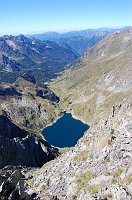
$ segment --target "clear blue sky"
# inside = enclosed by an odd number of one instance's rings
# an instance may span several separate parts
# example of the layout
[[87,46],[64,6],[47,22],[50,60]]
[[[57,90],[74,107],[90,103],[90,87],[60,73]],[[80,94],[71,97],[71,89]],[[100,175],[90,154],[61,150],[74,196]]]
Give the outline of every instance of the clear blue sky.
[[132,25],[132,0],[0,0],[0,35],[7,34],[32,33],[42,32],[49,31],[65,31],[82,29],[102,27],[114,27],[127,26]]

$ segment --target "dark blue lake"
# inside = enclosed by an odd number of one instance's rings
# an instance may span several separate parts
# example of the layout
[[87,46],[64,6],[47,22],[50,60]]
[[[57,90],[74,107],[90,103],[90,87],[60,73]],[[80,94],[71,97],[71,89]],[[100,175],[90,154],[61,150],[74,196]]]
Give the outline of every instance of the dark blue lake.
[[85,131],[89,129],[89,126],[86,124],[85,124],[79,120],[74,119],[70,113],[65,113],[57,122],[50,126],[44,129],[42,133],[47,141],[52,145],[56,147],[70,147],[74,146],[77,142],[83,135]]

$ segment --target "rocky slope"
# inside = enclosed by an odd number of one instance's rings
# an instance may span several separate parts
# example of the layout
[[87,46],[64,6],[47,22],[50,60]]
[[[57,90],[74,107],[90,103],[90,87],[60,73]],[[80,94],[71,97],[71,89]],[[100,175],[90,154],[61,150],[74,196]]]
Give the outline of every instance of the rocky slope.
[[[38,195],[38,199],[49,199],[53,196],[57,196],[58,199],[66,199],[71,200],[75,199],[84,200],[93,200],[97,199],[104,200],[131,200],[132,196],[132,169],[131,165],[132,161],[132,140],[131,133],[132,135],[131,124],[131,104],[129,99],[125,99],[125,105],[122,101],[120,106],[120,104],[116,106],[114,118],[112,109],[108,117],[101,120],[96,127],[92,128],[89,132],[85,133],[84,137],[80,139],[80,140],[76,146],[56,159],[44,165],[41,169],[34,171],[34,172],[34,176],[30,179],[26,180],[28,186],[26,191],[30,194],[34,192]],[[121,125],[119,126],[116,121],[121,120]],[[28,176],[33,173],[32,171],[27,171]]]
[[13,122],[17,125],[27,130],[34,132],[39,132],[46,126],[50,123],[54,121],[60,114],[60,111],[58,106],[59,98],[59,97],[55,95],[55,93],[50,90],[47,86],[43,84],[39,85],[34,82],[35,80],[25,74],[25,75],[21,76],[14,84],[1,84],[0,89],[0,112],[1,114],[6,113],[6,114],[11,120]]
[[[125,103],[123,102],[116,106],[114,118],[113,115],[113,109],[109,114],[108,118],[103,118],[97,125],[84,135],[75,147],[60,156],[54,160],[46,164],[40,169],[10,169],[6,168],[1,171],[2,177],[0,179],[4,186],[8,180],[12,180],[13,175],[16,184],[14,187],[13,191],[17,191],[21,197],[26,196],[26,199],[30,199],[34,194],[36,199],[44,199],[48,200],[55,199],[61,200],[65,199],[72,200],[77,199],[82,200],[131,200],[132,194],[132,177],[131,158],[132,152],[131,144],[132,140],[131,135],[131,107],[130,100],[125,99]],[[3,196],[4,190],[7,195],[7,190],[2,189],[1,195]],[[122,126],[115,122],[119,120],[120,118]],[[22,188],[20,191],[20,183],[24,183]],[[12,185],[12,181],[10,181],[8,185]],[[19,171],[19,176],[17,175]]]
[[[53,159],[59,155],[59,151],[55,148],[54,148],[45,141],[43,139],[35,138],[29,133],[25,137],[21,138],[19,135],[19,132],[14,138],[6,137],[6,136],[3,131],[1,132],[0,133],[0,168],[2,168],[8,165],[17,166],[36,167],[40,167],[47,162]],[[17,126],[16,129],[18,128]]]
[[[55,72],[61,71],[64,67],[66,65],[73,61],[73,60],[77,58],[77,57],[73,52],[71,48],[67,45],[68,46],[61,44],[60,45],[54,42],[48,41],[43,42],[39,40],[34,38],[30,39],[22,35],[18,35],[20,36],[4,36],[0,38],[0,69],[1,73],[0,78],[0,82],[4,81],[8,82],[12,82],[15,81],[18,76],[24,72],[22,71],[29,71],[30,75],[31,73],[36,74],[36,78],[41,77],[41,79],[46,80],[52,76]],[[41,73],[40,71],[41,68]],[[42,75],[43,72],[43,76]]]
[[59,116],[60,113],[59,108],[57,112],[57,105],[60,99],[45,85],[36,85],[35,80],[31,77],[25,74],[18,79],[16,83],[11,85],[6,84],[0,85],[0,148],[0,169],[7,165],[19,166],[20,165],[24,166],[41,167],[43,164],[59,155],[58,149],[51,147],[42,137],[40,133],[41,130]]
[[[53,199],[64,200],[125,200],[132,200],[132,194],[132,126],[131,122],[132,116],[131,112],[132,100],[131,84],[132,54],[132,30],[130,30],[114,33],[105,38],[93,47],[68,70],[67,70],[56,80],[50,84],[50,88],[59,96],[60,100],[55,106],[57,110],[70,110],[72,114],[88,123],[91,127],[78,142],[76,146],[68,150],[57,158],[47,163],[39,169],[15,169],[15,174],[12,170],[4,169],[0,173],[4,175],[0,179],[3,184],[0,195],[7,198],[16,191],[19,195],[20,200],[25,195],[25,199],[32,199],[49,200]],[[36,85],[31,87],[27,80],[25,85],[21,83],[21,90],[17,89],[17,93],[21,94],[29,99],[29,92],[33,87],[36,92]],[[2,109],[5,108],[5,112],[10,116],[14,116],[13,112],[6,99],[7,108],[2,100]],[[41,117],[34,120],[36,127],[39,129]],[[18,111],[21,104],[19,100],[20,96],[15,103],[17,106]],[[32,121],[29,117],[29,127],[31,128]],[[30,100],[29,106],[35,110]],[[12,185],[12,175],[16,183]],[[8,191],[8,188],[13,185],[12,190]],[[15,114],[17,116],[15,120],[19,119],[19,115]],[[21,182],[24,187],[19,187]],[[17,83],[13,87],[17,88]],[[42,100],[42,96],[37,98]],[[27,116],[28,107],[25,114]],[[25,124],[19,120],[23,126]],[[17,172],[21,172],[18,177]],[[33,97],[35,96],[33,91]]]
[[[66,199],[93,200],[97,199],[114,200],[132,200],[132,170],[131,166],[132,160],[132,126],[131,121],[132,117],[131,112],[131,96],[131,76],[132,62],[131,58],[132,54],[132,30],[128,30],[112,34],[97,44],[73,66],[70,70],[65,71],[65,73],[51,84],[51,88],[61,97],[60,106],[64,109],[70,109],[75,116],[82,119],[88,123],[91,127],[89,131],[85,133],[83,138],[81,138],[76,146],[56,159],[46,164],[39,170],[34,171],[33,177],[27,181],[28,186],[26,191],[30,194],[32,194],[34,190],[40,199],[50,199],[52,195],[57,199]],[[27,174],[33,173],[29,171]]]
[[97,124],[98,120],[102,118],[102,115],[107,115],[116,103],[131,95],[131,79],[132,61],[131,57],[132,47],[132,29],[124,31],[118,33],[114,33],[106,37],[96,45],[89,50],[85,55],[68,70],[66,70],[62,77],[61,77],[56,80],[51,84],[51,88],[58,94],[61,99],[60,105],[65,109],[68,107],[72,109],[72,113],[80,117],[85,121],[91,125]]

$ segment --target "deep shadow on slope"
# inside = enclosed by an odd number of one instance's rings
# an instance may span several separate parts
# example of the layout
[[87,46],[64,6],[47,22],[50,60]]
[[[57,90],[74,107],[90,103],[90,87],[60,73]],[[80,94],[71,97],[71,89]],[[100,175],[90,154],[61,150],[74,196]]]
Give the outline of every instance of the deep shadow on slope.
[[6,116],[0,116],[0,168],[2,168],[7,165],[20,166],[18,165],[29,167],[40,167],[45,163],[53,159],[59,155],[59,152],[57,148],[54,148],[45,141],[42,139],[35,138],[27,132],[21,129],[10,121]]

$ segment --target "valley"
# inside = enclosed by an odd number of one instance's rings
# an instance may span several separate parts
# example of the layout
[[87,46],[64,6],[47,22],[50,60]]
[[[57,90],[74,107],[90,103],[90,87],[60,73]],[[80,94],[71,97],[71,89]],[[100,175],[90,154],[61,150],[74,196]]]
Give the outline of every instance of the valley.
[[69,64],[77,58],[77,56],[68,45],[58,44],[56,42],[50,41],[41,41],[37,39],[33,38],[28,38],[23,35],[15,36],[10,35],[10,36],[6,35],[0,38],[0,82],[11,82],[11,83],[15,82],[17,78],[25,72],[29,74],[29,75],[33,75],[37,80],[42,81],[48,81],[51,77],[55,77],[55,73],[56,73],[63,70],[65,65]]
[[[108,34],[96,44],[89,49],[80,57],[66,67],[50,80],[43,83],[38,82],[31,74],[24,73],[13,83],[1,83],[0,88],[0,147],[1,173],[2,175],[0,179],[1,186],[0,199],[4,196],[9,196],[17,193],[20,200],[24,199],[57,200],[131,200],[132,194],[132,122],[131,108],[132,102],[132,84],[131,80],[132,74],[132,29],[128,29]],[[64,131],[69,132],[71,134],[80,130],[75,119],[79,119],[84,126],[82,137],[80,136],[72,144],[66,145],[61,142],[61,138],[67,143],[67,138],[61,137]],[[69,116],[67,127],[70,127],[71,132],[63,126],[63,130],[59,131],[54,129],[47,133],[50,138],[50,132],[55,138],[53,142],[46,135],[42,136],[42,130],[46,131],[52,127],[63,125],[63,120]],[[72,147],[70,148],[59,149],[53,146],[66,147]],[[69,126],[74,117],[76,123]],[[58,142],[57,136],[60,139],[60,143],[52,143],[56,140]],[[64,114],[65,111],[69,113]]]

